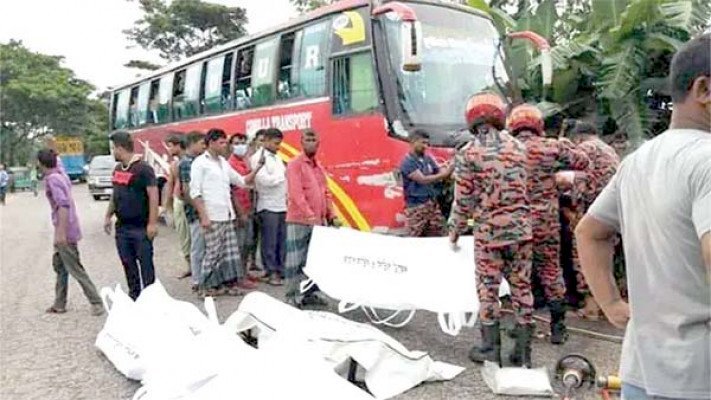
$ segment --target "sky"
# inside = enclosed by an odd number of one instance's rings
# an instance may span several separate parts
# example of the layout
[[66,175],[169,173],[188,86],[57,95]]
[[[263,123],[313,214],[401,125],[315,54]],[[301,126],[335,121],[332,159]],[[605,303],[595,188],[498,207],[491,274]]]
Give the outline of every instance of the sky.
[[[79,78],[89,81],[100,91],[109,87],[119,85],[135,78],[141,71],[122,67],[132,59],[141,59],[163,64],[157,53],[149,53],[128,41],[122,31],[132,27],[134,22],[142,17],[137,1],[117,0],[1,0],[0,5],[0,43],[6,43],[11,39],[22,40],[25,46],[33,51],[53,55],[65,56],[64,66],[72,69]],[[288,0],[210,0],[215,3],[246,8],[249,21],[247,28],[249,33],[257,33],[298,15]]]

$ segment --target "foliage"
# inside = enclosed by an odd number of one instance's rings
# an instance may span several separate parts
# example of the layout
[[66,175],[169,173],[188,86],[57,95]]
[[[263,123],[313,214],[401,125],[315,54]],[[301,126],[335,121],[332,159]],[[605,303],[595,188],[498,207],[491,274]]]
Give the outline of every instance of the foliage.
[[[515,81],[519,83],[521,98],[530,101],[553,100],[567,116],[589,118],[592,114],[597,120],[598,124],[625,132],[635,145],[647,137],[656,134],[669,114],[666,102],[659,97],[664,94],[666,78],[672,54],[680,45],[705,28],[711,17],[711,4],[706,1],[692,0],[567,0],[562,2],[549,0],[492,0],[490,7],[482,0],[468,0],[471,6],[489,12],[501,34],[518,30],[531,30],[545,36],[552,46],[554,77],[552,89],[545,97],[540,82],[539,62],[529,47],[515,44],[508,46],[507,53]],[[502,23],[500,12],[506,12],[516,23]]]
[[2,69],[0,73],[0,107],[2,111],[2,119],[0,123],[0,160],[10,164],[27,162],[28,158],[43,136],[50,133],[68,135],[84,136],[89,132],[104,133],[108,123],[104,124],[108,113],[106,105],[88,97],[95,88],[90,84],[77,78],[71,70],[61,65],[62,57],[45,55],[28,50],[21,42],[11,41],[6,44],[0,44],[0,58],[2,62]]
[[136,21],[134,27],[124,31],[128,38],[147,50],[158,50],[162,59],[173,61],[189,56],[241,37],[246,33],[245,26],[247,22],[246,11],[240,7],[229,7],[198,0],[138,0],[144,15],[140,20]]
[[161,66],[152,63],[147,61],[141,60],[132,60],[125,64],[124,63],[124,67],[151,71],[157,70],[161,68]]
[[289,0],[296,8],[300,13],[303,13],[314,10],[320,7],[331,4],[336,2],[336,0]]

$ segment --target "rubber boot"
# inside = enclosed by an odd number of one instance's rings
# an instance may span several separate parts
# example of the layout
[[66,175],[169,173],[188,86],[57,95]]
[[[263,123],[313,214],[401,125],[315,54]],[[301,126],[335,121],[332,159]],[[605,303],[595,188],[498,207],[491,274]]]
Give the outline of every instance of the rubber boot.
[[531,342],[535,326],[532,324],[517,324],[514,330],[515,339],[515,343],[513,351],[509,356],[509,361],[515,366],[524,366],[528,368],[532,368],[531,353],[532,351],[531,346]]
[[475,346],[472,347],[469,353],[469,357],[472,362],[483,363],[486,361],[496,362],[501,367],[501,346],[500,325],[498,321],[489,325],[481,324],[481,333],[482,341],[481,345]]
[[551,324],[550,322],[551,333],[550,342],[556,345],[560,345],[566,342],[568,336],[565,324],[565,308],[562,301],[551,301],[549,304],[549,309],[551,317]]

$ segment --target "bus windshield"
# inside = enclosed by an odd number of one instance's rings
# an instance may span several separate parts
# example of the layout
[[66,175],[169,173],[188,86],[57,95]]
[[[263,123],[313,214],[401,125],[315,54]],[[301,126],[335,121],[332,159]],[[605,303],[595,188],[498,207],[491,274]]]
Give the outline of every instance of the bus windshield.
[[410,4],[417,14],[422,26],[423,38],[422,69],[415,72],[403,71],[400,49],[402,37],[401,24],[387,17],[383,19],[389,49],[390,65],[394,71],[401,110],[412,125],[425,125],[447,130],[465,128],[464,107],[469,97],[485,89],[497,90],[492,67],[496,62],[496,77],[504,86],[508,79],[502,63],[502,58],[497,55],[498,33],[489,20],[478,15],[440,6],[417,4]]

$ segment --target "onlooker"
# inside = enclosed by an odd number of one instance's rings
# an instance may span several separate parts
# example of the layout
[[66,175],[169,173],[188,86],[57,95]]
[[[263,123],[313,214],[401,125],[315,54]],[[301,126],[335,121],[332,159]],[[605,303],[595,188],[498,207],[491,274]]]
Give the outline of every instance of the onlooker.
[[[621,359],[622,397],[629,399],[673,398],[686,399],[711,399],[711,101],[711,34],[707,33],[685,44],[671,60],[670,84],[673,106],[670,129],[641,146],[638,150],[626,157],[617,173],[590,208],[576,230],[583,271],[592,292],[608,319],[615,325],[626,330]],[[613,239],[619,230],[622,234],[629,286],[629,305],[621,299],[612,274]]]
[[194,160],[205,151],[205,143],[203,133],[193,131],[188,134],[186,140],[187,150],[185,156],[180,160],[179,167],[179,178],[181,185],[181,195],[184,205],[186,220],[189,226],[191,250],[190,255],[191,275],[192,287],[194,291],[198,290],[202,260],[204,256],[205,246],[204,237],[200,226],[199,217],[192,198],[190,196],[190,183],[191,167]]
[[286,218],[287,223],[285,277],[287,285],[286,292],[286,301],[298,307],[313,305],[320,306],[328,305],[323,299],[317,295],[318,288],[315,284],[302,296],[299,289],[299,284],[303,277],[303,269],[306,265],[307,255],[314,225],[336,225],[337,221],[333,210],[331,196],[327,186],[326,173],[316,158],[319,145],[319,138],[317,133],[311,130],[302,132],[301,141],[303,153],[288,164],[287,168],[288,208]]
[[265,271],[263,279],[272,285],[277,286],[283,285],[282,279],[284,272],[286,233],[286,197],[287,193],[286,170],[284,162],[276,155],[284,136],[281,131],[275,128],[269,128],[264,134],[264,147],[252,156],[250,162],[253,169],[262,162],[264,166],[257,174],[255,178],[257,197],[257,213],[261,226],[261,256]]
[[57,169],[62,173],[66,175],[66,171],[60,156],[59,157],[60,152],[58,151],[56,139],[53,135],[49,134],[44,137],[44,143],[46,148],[52,150],[55,154],[57,159],[56,164],[57,162]]
[[232,206],[230,184],[245,187],[253,182],[255,174],[259,171],[263,164],[259,163],[255,166],[254,171],[244,177],[233,170],[224,158],[227,153],[227,136],[221,129],[211,129],[206,136],[207,151],[192,163],[190,182],[190,194],[198,213],[205,240],[205,252],[201,266],[201,275],[199,283],[200,296],[237,295],[243,294],[238,289],[239,281],[243,278],[237,236],[234,224],[236,216]]
[[406,206],[405,212],[408,235],[412,237],[435,236],[442,236],[446,233],[444,217],[437,200],[439,190],[435,185],[451,176],[455,164],[451,163],[442,170],[426,152],[429,146],[429,134],[423,131],[417,130],[410,136],[411,151],[402,162],[400,168],[402,176]]
[[[261,224],[256,212],[257,202],[257,190],[251,190],[251,224],[252,228],[251,235],[251,241],[253,244],[254,256],[248,260],[248,271],[262,271],[262,269],[257,263],[257,254],[256,252],[261,242]],[[262,149],[263,146],[265,129],[259,129],[249,143],[247,156],[245,158],[249,161],[253,155]]]
[[185,154],[186,148],[185,140],[182,134],[175,133],[168,136],[165,142],[169,157],[171,158],[170,170],[166,184],[165,205],[168,215],[172,215],[173,220],[173,224],[176,230],[180,241],[182,253],[187,265],[187,271],[182,271],[178,278],[185,278],[191,275],[190,260],[190,233],[185,213],[183,201],[181,197],[180,180],[178,176],[178,165],[180,161]]
[[53,150],[45,149],[38,152],[37,158],[45,179],[45,192],[51,208],[52,220],[55,229],[54,234],[54,243],[53,266],[57,275],[54,304],[45,312],[58,314],[65,313],[68,294],[68,276],[70,275],[76,279],[90,303],[92,315],[98,316],[104,313],[102,302],[93,283],[81,263],[77,245],[81,238],[81,231],[71,190],[71,183],[66,175],[57,169],[57,155]]
[[[232,200],[237,216],[236,221],[236,226],[241,258],[241,264],[243,271],[243,276],[247,279],[241,280],[240,288],[250,290],[257,288],[256,282],[258,279],[249,273],[249,266],[254,264],[256,255],[256,245],[252,240],[254,227],[253,223],[254,215],[252,211],[252,190],[248,188],[242,188],[233,184],[232,189]],[[230,147],[231,154],[228,160],[231,167],[239,174],[245,176],[251,172],[247,159],[248,147],[245,134],[237,133],[230,137]]]
[[125,131],[116,131],[109,136],[114,146],[114,155],[118,163],[113,173],[113,193],[105,217],[104,228],[107,234],[111,234],[112,217],[116,215],[116,245],[126,276],[130,298],[136,299],[144,288],[153,283],[155,279],[153,259],[153,240],[158,232],[157,224],[158,214],[158,192],[155,175],[152,167],[141,160],[141,156],[134,153],[134,144],[131,135]]
[[6,194],[8,189],[9,181],[9,176],[6,170],[6,167],[4,163],[0,163],[0,205],[6,205]]

